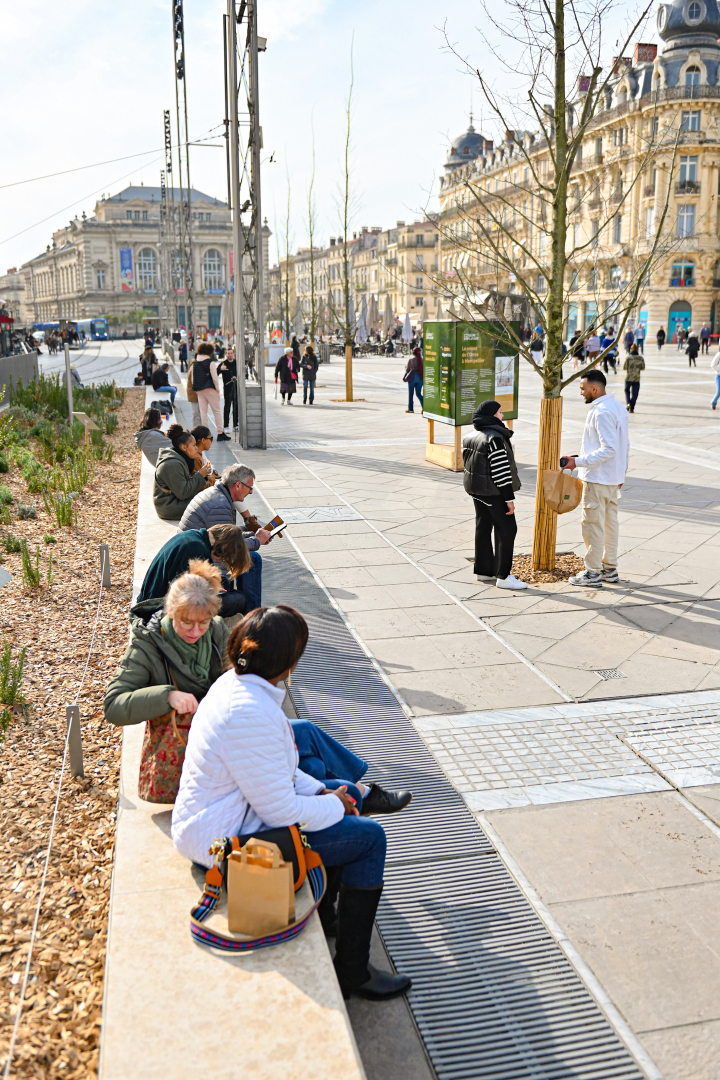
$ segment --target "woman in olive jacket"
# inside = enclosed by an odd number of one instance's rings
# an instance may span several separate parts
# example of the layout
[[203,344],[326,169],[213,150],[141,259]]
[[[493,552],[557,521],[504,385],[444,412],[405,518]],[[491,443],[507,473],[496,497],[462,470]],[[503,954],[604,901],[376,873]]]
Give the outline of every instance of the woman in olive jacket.
[[160,450],[158,454],[153,494],[153,502],[158,516],[164,520],[179,521],[185,510],[196,494],[205,488],[207,479],[213,469],[210,462],[195,472],[195,440],[192,434],[183,430],[181,425],[171,425],[166,434],[173,446]]

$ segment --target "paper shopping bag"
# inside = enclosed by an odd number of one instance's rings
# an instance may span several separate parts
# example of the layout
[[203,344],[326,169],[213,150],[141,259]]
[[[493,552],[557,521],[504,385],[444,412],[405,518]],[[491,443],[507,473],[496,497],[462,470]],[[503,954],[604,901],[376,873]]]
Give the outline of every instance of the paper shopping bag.
[[543,477],[543,492],[546,504],[558,514],[566,513],[576,508],[581,501],[583,486],[582,481],[572,476],[569,472],[553,470],[544,470]]
[[231,932],[257,937],[277,931],[287,926],[295,917],[293,874],[292,864],[284,861],[279,847],[274,843],[251,837],[241,850],[231,852],[228,858],[227,884],[228,902],[228,927]]

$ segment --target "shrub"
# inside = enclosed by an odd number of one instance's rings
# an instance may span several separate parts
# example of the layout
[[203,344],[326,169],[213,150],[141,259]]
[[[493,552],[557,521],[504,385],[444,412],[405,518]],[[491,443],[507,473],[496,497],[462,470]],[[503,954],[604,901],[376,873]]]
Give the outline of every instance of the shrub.
[[13,502],[14,498],[12,492],[8,487],[4,485],[0,485],[0,504],[7,505]]
[[37,519],[37,510],[35,506],[31,504],[21,504],[19,503],[17,507],[17,517],[22,520]]
[[36,588],[40,586],[40,549],[38,544],[36,547],[36,554],[34,562],[29,552],[26,540],[21,541],[22,571],[23,581],[25,585],[31,588]]
[[77,517],[73,504],[73,500],[70,494],[57,493],[44,490],[42,493],[46,512],[50,515],[55,517],[56,523],[58,527],[71,526],[76,523]]
[[55,536],[51,534],[44,534],[44,543],[47,545],[54,544],[58,541]]
[[10,525],[12,522],[12,517],[10,509],[7,505],[0,505],[0,525]]
[[5,552],[9,554],[21,552],[21,543],[19,539],[12,534],[7,534],[4,539],[3,543]]
[[24,699],[21,688],[26,654],[26,646],[21,650],[18,657],[17,663],[13,664],[10,643],[5,640],[0,658],[0,702],[5,705],[12,705],[22,703]]
[[7,473],[9,470],[9,464],[7,458],[4,454],[0,453],[0,473]]
[[3,741],[12,720],[12,711],[6,707],[0,710],[0,741]]

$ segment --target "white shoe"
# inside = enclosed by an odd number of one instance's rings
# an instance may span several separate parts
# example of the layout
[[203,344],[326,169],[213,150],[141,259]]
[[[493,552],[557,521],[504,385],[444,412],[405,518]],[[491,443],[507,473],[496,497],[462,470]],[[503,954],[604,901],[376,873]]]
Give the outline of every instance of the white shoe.
[[528,586],[525,582],[518,579],[510,573],[505,579],[498,578],[496,582],[496,587],[516,591],[526,590]]
[[477,575],[476,573],[475,577],[478,582],[489,583],[494,580],[494,575]]

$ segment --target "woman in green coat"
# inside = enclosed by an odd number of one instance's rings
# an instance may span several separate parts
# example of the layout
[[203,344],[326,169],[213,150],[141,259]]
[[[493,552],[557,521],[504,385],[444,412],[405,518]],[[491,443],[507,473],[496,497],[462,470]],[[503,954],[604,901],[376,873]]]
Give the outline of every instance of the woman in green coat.
[[154,802],[173,802],[177,792],[191,718],[208,689],[224,671],[228,630],[223,619],[219,617],[221,578],[219,570],[204,560],[190,560],[188,571],[173,582],[164,600],[152,599],[140,603],[131,609],[132,636],[115,677],[109,685],[104,701],[104,715],[111,723],[122,726],[147,722],[141,762],[139,790],[141,797]]
[[173,447],[162,448],[158,453],[153,494],[153,502],[158,516],[163,520],[179,521],[190,502],[206,485],[208,477],[212,471],[212,466],[209,462],[195,471],[195,456],[196,443],[192,434],[183,430],[179,424],[173,424],[166,433]]

